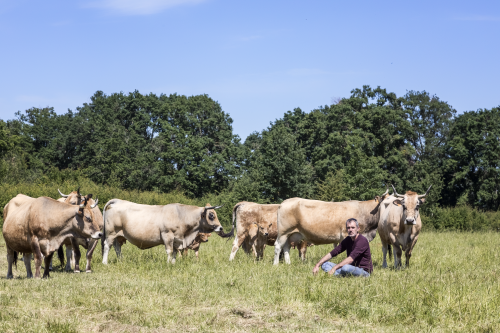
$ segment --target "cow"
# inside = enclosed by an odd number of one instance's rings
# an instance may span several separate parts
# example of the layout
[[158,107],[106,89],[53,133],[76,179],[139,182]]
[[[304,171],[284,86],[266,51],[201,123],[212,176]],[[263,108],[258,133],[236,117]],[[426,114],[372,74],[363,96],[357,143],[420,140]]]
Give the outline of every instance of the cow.
[[384,209],[380,216],[378,227],[378,232],[382,243],[383,259],[383,263],[382,267],[387,267],[386,255],[388,250],[390,251],[389,245],[392,245],[394,254],[394,264],[395,268],[401,268],[401,261],[402,251],[405,251],[406,267],[409,267],[409,263],[413,248],[417,242],[422,225],[419,212],[419,206],[425,203],[425,199],[432,185],[428,189],[425,194],[421,195],[411,191],[407,191],[405,195],[398,194],[393,186],[394,194],[382,202]]
[[205,233],[199,232],[194,241],[190,245],[183,249],[183,252],[178,252],[179,256],[187,256],[189,248],[190,249],[194,251],[195,251],[195,255],[197,259],[199,258],[198,254],[201,243],[209,242],[208,241],[208,237],[210,237],[212,233]]
[[[177,252],[192,244],[199,232],[216,232],[222,237],[227,237],[233,233],[224,234],[215,210],[223,206],[212,206],[208,204],[204,207],[200,207],[175,203],[164,205],[144,205],[118,199],[112,199],[106,203],[103,211],[104,221],[104,232],[102,245],[103,249],[103,264],[107,264],[109,251],[111,244],[118,245],[113,241],[118,237],[122,237],[141,249],[145,249],[164,244],[167,254],[167,262],[174,264]],[[116,249],[119,258],[121,255],[121,249]]]
[[275,248],[274,265],[279,264],[279,256],[282,249],[284,250],[285,263],[290,264],[289,250],[292,242],[298,242],[302,240],[318,245],[323,244],[338,244],[346,237],[345,222],[348,218],[355,218],[359,221],[360,229],[360,233],[370,241],[374,239],[376,235],[380,214],[380,204],[388,193],[388,189],[382,196],[377,196],[372,200],[364,201],[328,202],[298,198],[293,198],[283,201],[278,209],[277,220],[278,235],[275,244]]
[[[277,237],[277,212],[280,204],[261,204],[243,201],[236,204],[233,208],[233,228],[236,228],[237,235],[235,238],[230,256],[229,261],[233,260],[239,248],[242,247],[248,255],[251,249],[258,260],[263,259],[263,252],[266,245],[273,246]],[[305,252],[308,244],[301,242],[297,244],[300,258],[305,257]]]
[[[87,250],[86,257],[86,272],[91,274],[91,264],[92,256],[98,242],[98,240],[90,239],[90,240],[79,238],[74,239],[78,245],[83,247]],[[58,188],[58,192],[62,197],[56,200],[71,205],[79,205],[83,199],[78,187],[77,191],[74,191],[67,195],[63,194]],[[68,238],[63,243],[66,247],[66,257],[67,259],[65,269],[67,271],[71,271],[75,264],[75,258],[74,258],[72,242],[70,238]],[[90,198],[90,203],[94,214],[94,218],[96,223],[102,231],[103,225],[103,217],[98,205],[98,199],[94,200]],[[64,258],[64,255],[59,252],[63,249],[58,250],[58,256]],[[50,267],[52,270],[52,262]]]
[[[39,278],[42,258],[43,254],[45,262],[43,278],[49,278],[49,264],[55,250],[60,247],[64,240],[69,237],[74,238],[78,237],[99,239],[102,235],[94,221],[94,215],[90,204],[91,194],[88,194],[79,206],[71,206],[47,197],[34,198],[30,199],[23,195],[14,198],[8,203],[7,214],[3,227],[3,235],[6,243],[8,267],[7,278],[13,278],[12,265],[17,259],[17,253],[22,252],[27,271],[27,277],[32,277],[30,258],[29,254],[33,253],[35,257],[35,278]],[[76,257],[75,269],[78,269],[80,256],[79,248],[74,241],[73,245]],[[10,210],[15,206],[19,207],[15,211]],[[18,205],[21,200],[25,202]]]
[[[243,245],[245,253],[249,254],[252,249],[254,253],[258,258],[259,256],[255,247],[260,225],[262,236],[267,237],[267,231],[276,220],[279,204],[261,204],[243,201],[236,204],[233,208],[232,221],[233,229],[236,228],[236,236],[234,240],[229,260],[230,261],[234,260],[237,250]],[[261,243],[264,242],[261,236]]]

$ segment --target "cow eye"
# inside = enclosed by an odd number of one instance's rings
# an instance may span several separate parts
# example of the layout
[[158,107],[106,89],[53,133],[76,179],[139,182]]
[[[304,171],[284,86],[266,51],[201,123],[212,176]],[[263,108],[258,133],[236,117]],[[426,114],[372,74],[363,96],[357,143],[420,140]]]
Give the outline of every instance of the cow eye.
[[92,221],[91,218],[92,217],[86,216],[85,217],[87,221]]

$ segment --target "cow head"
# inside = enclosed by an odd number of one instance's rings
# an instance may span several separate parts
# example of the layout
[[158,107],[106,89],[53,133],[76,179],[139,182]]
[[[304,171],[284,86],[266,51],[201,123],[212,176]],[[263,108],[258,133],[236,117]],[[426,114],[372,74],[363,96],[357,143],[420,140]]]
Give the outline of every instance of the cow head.
[[267,223],[267,222],[259,224],[260,223],[254,222],[258,229],[258,233],[262,236],[266,236],[266,238],[269,234],[269,230],[272,226],[272,223]]
[[76,219],[78,223],[78,228],[83,236],[87,238],[91,237],[92,238],[97,239],[101,238],[102,234],[99,227],[96,222],[93,210],[97,204],[96,203],[92,204],[91,203],[92,194],[82,197],[76,215]]
[[403,195],[398,194],[393,185],[394,194],[398,199],[394,200],[392,204],[399,206],[403,206],[405,222],[403,223],[412,225],[416,224],[416,222],[419,216],[419,206],[425,202],[425,197],[428,193],[432,185],[428,189],[425,194],[419,196],[416,192],[408,191]]
[[[84,196],[80,194],[79,189],[80,191],[80,187],[75,191],[74,191],[67,195],[63,194],[58,188],[58,191],[62,198],[65,198],[64,202],[68,204],[75,205],[79,205],[82,203],[82,199]],[[94,208],[98,205],[98,197],[96,200],[90,199],[90,203],[93,209]]]
[[207,203],[203,211],[201,216],[202,220],[202,229],[208,231],[213,232],[211,231],[215,232],[220,236],[224,238],[226,234],[223,233],[223,228],[220,223],[218,219],[217,214],[215,210],[216,209],[223,207],[223,205],[219,206],[212,206],[208,203]]
[[202,232],[198,233],[197,240],[200,242],[208,242],[208,237],[212,236],[211,235],[211,233],[200,233]]
[[388,193],[389,189],[386,189],[386,192],[380,196],[376,195],[374,199],[375,201],[376,202],[381,203],[388,195],[389,197]]

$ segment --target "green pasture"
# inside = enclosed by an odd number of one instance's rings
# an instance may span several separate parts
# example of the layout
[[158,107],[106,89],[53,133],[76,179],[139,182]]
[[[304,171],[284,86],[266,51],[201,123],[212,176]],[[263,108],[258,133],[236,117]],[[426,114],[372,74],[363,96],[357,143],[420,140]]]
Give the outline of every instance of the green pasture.
[[494,233],[423,232],[415,249],[411,267],[397,271],[393,269],[381,269],[381,245],[378,236],[371,244],[375,271],[371,278],[335,278],[322,274],[314,278],[311,273],[314,265],[332,246],[314,246],[309,248],[306,263],[299,262],[296,250],[292,254],[292,265],[272,266],[273,247],[267,247],[263,261],[257,262],[240,251],[233,262],[228,261],[231,243],[214,235],[200,248],[200,260],[195,260],[193,252],[173,265],[167,265],[163,246],[142,251],[127,243],[123,248],[123,258],[119,261],[112,250],[109,265],[101,265],[100,246],[95,253],[92,274],[63,272],[58,261],[54,259],[55,270],[47,280],[26,279],[24,265],[20,260],[13,280],[6,280],[6,253],[4,240],[0,237],[0,332],[7,332],[289,332],[385,331],[398,332],[442,331],[447,332],[500,332],[500,233]]

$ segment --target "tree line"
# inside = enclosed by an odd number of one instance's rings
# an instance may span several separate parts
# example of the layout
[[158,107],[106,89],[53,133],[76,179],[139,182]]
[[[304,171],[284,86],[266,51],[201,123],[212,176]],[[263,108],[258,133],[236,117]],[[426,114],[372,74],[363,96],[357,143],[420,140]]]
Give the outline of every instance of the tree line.
[[328,201],[367,200],[382,192],[393,183],[399,193],[409,190],[422,193],[432,184],[425,210],[430,212],[438,206],[447,207],[466,205],[482,210],[498,211],[500,207],[500,108],[484,109],[458,114],[450,104],[427,92],[410,91],[399,97],[379,87],[364,86],[351,91],[351,96],[308,112],[297,108],[272,122],[266,129],[253,132],[243,141],[233,133],[231,116],[223,111],[219,103],[206,95],[196,96],[141,94],[137,91],[128,94],[118,93],[107,95],[100,91],[91,96],[92,101],[58,116],[51,107],[30,109],[16,114],[16,119],[0,122],[0,179],[5,183],[32,181],[45,174],[79,172],[94,182],[127,190],[167,192],[178,191],[192,198],[200,198],[212,193],[230,193],[235,199],[262,202],[278,202],[296,196]]

